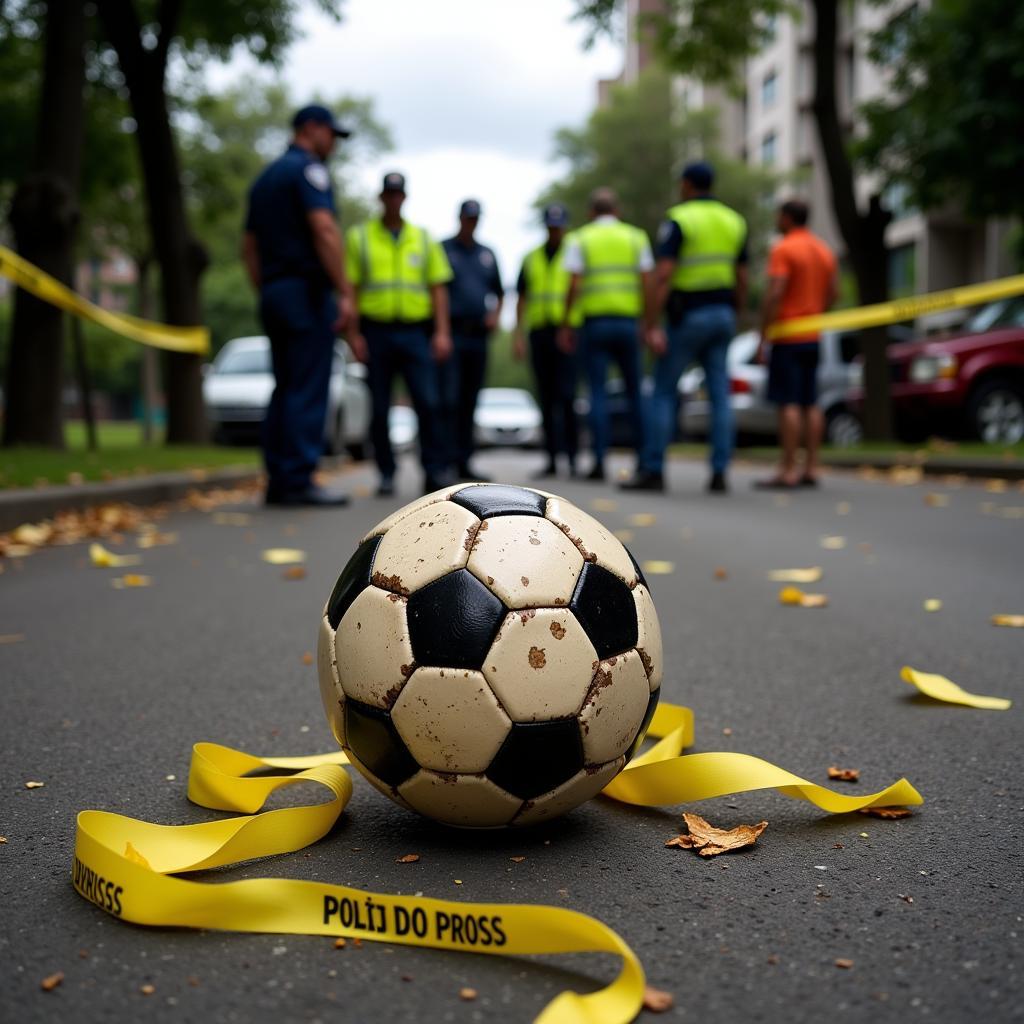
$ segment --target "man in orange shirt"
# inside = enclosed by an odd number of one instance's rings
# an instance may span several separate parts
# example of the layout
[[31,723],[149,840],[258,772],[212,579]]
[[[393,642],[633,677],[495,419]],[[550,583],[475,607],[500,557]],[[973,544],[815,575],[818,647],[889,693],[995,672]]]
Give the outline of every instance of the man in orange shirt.
[[[763,303],[759,359],[763,363],[770,344],[768,399],[779,406],[779,432],[782,462],[774,476],[755,485],[767,489],[788,489],[801,486],[816,486],[818,482],[818,453],[824,429],[824,418],[817,404],[817,373],[819,354],[819,332],[805,332],[767,342],[767,331],[774,322],[823,313],[832,305],[838,294],[837,261],[830,247],[806,228],[809,212],[807,203],[790,199],[779,208],[777,226],[783,237],[771,250],[768,267],[768,281]],[[806,457],[802,474],[797,470],[797,452],[802,432],[805,440]]]

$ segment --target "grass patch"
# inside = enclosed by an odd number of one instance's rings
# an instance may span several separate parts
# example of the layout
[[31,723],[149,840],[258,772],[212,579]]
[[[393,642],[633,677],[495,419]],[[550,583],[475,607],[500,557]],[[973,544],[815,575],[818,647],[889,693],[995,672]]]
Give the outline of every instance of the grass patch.
[[227,466],[257,467],[260,463],[259,449],[208,445],[200,446],[165,446],[161,443],[143,444],[141,424],[134,422],[106,422],[98,424],[98,451],[86,451],[84,423],[69,422],[65,430],[67,449],[61,452],[46,448],[24,447],[0,449],[0,488],[15,488],[143,476],[160,472],[215,469]]

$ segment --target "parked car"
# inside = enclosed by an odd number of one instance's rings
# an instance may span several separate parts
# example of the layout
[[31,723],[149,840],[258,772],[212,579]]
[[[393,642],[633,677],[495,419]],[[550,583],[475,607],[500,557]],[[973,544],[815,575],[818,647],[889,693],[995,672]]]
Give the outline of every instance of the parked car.
[[[862,436],[861,421],[848,402],[848,393],[856,378],[854,360],[858,352],[857,335],[825,332],[821,336],[818,375],[819,405],[826,416],[826,442],[840,447],[858,443]],[[730,398],[739,437],[775,438],[777,431],[777,408],[767,398],[768,368],[757,361],[758,332],[750,331],[737,335],[729,346],[727,361],[730,383]],[[707,435],[710,423],[710,405],[703,387],[704,377],[702,368],[694,367],[683,374],[679,381],[680,421],[684,436]]]
[[[258,443],[261,425],[274,387],[269,341],[264,335],[233,339],[225,344],[204,373],[203,390],[207,416],[214,432],[214,439],[221,443]],[[370,395],[365,380],[365,368],[356,363],[346,345],[339,341],[335,346],[329,389],[328,409],[324,427],[325,446],[328,453],[337,454],[346,450],[357,460],[365,457],[370,417]]]
[[542,417],[538,406],[531,393],[521,388],[487,387],[480,391],[474,417],[474,431],[477,444],[481,446],[499,446],[532,447],[540,443],[542,435]]
[[[897,433],[910,440],[936,433],[964,434],[988,443],[1014,444],[1024,440],[1024,297],[1016,297],[985,304],[969,319],[963,332],[951,337],[923,339],[891,346],[888,350],[893,410]],[[863,405],[862,368],[858,366],[851,402],[856,409]]]
[[[631,448],[635,445],[632,415],[623,380],[619,377],[609,377],[605,389],[609,423],[609,436],[611,448]],[[590,400],[588,391],[585,387],[581,394],[575,399],[574,408],[577,418],[581,446],[585,447],[589,444],[590,428],[589,422]],[[640,382],[641,404],[653,393],[653,378],[643,377]],[[672,420],[678,425],[672,441],[681,440],[678,413]]]
[[393,404],[390,408],[388,421],[390,441],[395,452],[403,452],[412,449],[418,441],[418,421],[414,410],[408,405]]

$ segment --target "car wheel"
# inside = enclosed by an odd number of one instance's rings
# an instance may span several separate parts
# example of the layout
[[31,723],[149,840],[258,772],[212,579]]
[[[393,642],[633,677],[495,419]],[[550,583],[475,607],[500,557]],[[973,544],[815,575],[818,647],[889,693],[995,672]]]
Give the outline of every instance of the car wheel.
[[974,436],[987,444],[1015,444],[1024,440],[1024,387],[1017,381],[1006,378],[997,378],[983,382],[971,395],[967,409],[968,424]]
[[826,440],[829,445],[836,447],[851,447],[860,443],[863,438],[863,427],[858,417],[845,408],[830,410],[826,417]]

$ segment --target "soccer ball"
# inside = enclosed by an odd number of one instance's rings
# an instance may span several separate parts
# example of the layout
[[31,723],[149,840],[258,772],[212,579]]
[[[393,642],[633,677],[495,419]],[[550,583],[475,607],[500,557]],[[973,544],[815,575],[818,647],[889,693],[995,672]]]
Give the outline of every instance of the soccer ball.
[[531,489],[506,485],[472,484],[440,490],[402,508],[370,531],[343,570],[323,611],[318,642],[318,670],[321,693],[332,731],[354,765],[373,786],[400,805],[446,824],[479,827],[532,824],[558,816],[601,792],[640,746],[657,705],[662,677],[662,646],[659,622],[643,575],[629,552],[606,528],[565,499]]

